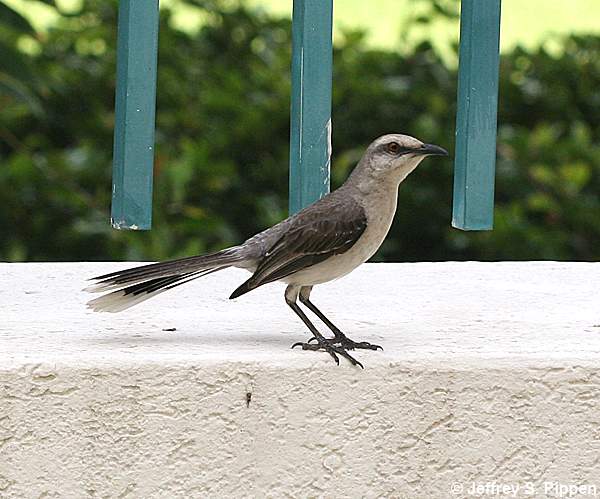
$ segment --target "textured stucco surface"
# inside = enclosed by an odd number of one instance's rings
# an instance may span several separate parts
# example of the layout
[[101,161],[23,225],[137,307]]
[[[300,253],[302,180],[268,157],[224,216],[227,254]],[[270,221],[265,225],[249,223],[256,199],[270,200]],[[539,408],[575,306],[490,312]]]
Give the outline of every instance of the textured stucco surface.
[[313,299],[352,338],[383,344],[385,352],[357,352],[365,371],[343,362],[338,368],[326,354],[290,350],[291,343],[308,338],[303,325],[284,304],[281,285],[267,286],[233,302],[226,298],[247,274],[236,270],[225,271],[174,290],[120,314],[95,314],[85,309],[84,278],[130,264],[0,264],[0,497],[453,497],[451,487],[461,484],[465,490],[454,497],[470,497],[467,491],[472,482],[532,483],[539,489],[545,481],[600,485],[600,263],[467,263],[367,264],[344,279],[315,288]]

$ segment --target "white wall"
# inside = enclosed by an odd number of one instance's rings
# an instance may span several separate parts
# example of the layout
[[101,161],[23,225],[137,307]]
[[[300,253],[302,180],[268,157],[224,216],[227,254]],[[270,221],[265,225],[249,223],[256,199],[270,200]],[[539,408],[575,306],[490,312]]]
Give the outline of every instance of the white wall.
[[[226,297],[247,275],[240,271],[226,271],[166,293],[123,314],[95,314],[85,310],[84,278],[124,266],[120,264],[0,264],[0,497],[199,497],[453,497],[467,497],[472,483],[521,486],[520,498],[531,485],[544,498],[544,482],[600,487],[600,264],[552,263],[474,263],[368,264],[340,281],[315,288],[313,299],[350,337],[382,344],[385,352],[360,351],[355,354],[365,365],[364,371],[343,362],[338,368],[326,354],[290,350],[291,343],[309,338],[302,324],[284,304],[281,285],[267,286],[233,302]],[[245,394],[253,393],[248,408]]]

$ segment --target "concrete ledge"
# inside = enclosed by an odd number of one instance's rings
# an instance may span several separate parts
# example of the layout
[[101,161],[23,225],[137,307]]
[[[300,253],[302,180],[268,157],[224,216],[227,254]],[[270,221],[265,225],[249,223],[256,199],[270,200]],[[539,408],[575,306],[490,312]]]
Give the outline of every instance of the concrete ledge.
[[283,286],[269,285],[233,302],[226,298],[247,274],[231,269],[174,290],[120,314],[94,314],[83,305],[90,296],[81,292],[85,278],[132,264],[117,263],[0,264],[0,497],[441,497],[470,497],[473,484],[492,482],[522,487],[516,497],[527,497],[525,486],[534,487],[536,497],[554,497],[546,482],[600,488],[600,263],[525,262],[521,263],[458,263],[368,264],[342,280],[315,288],[313,298],[350,337],[382,344],[385,352],[357,352],[366,369],[362,371],[344,363],[338,368],[326,354],[290,350],[291,343],[308,338],[303,325],[283,303]]

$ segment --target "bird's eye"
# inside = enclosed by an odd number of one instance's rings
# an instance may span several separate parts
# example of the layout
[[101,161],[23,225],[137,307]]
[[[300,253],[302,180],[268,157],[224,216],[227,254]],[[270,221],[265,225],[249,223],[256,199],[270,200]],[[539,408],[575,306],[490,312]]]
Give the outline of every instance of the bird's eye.
[[398,155],[400,153],[401,149],[400,145],[395,142],[391,142],[386,145],[386,151],[390,154],[394,155]]

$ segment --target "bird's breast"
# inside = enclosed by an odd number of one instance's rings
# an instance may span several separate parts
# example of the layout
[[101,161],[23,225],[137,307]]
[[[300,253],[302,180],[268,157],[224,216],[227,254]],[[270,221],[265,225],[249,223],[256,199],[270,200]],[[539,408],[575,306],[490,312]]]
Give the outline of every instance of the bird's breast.
[[382,244],[391,226],[396,208],[397,194],[380,197],[373,200],[365,200],[364,206],[367,217],[367,226],[364,232],[354,245],[344,253],[335,255],[320,263],[289,276],[284,282],[304,286],[320,284],[342,277],[350,272],[373,256]]

